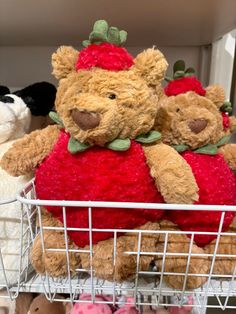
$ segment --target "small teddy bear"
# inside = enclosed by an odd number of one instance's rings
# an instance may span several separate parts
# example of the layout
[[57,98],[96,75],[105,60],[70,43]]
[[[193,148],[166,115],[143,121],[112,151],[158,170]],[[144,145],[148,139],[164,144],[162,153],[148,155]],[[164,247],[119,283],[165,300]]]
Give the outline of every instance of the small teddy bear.
[[[115,27],[109,27],[106,21],[101,20],[96,22],[88,40],[84,42],[85,48],[79,52],[71,47],[62,46],[52,55],[53,74],[60,80],[55,103],[57,113],[52,113],[51,117],[57,122],[59,126],[50,126],[41,131],[35,131],[17,142],[3,157],[0,164],[10,175],[17,176],[35,170],[35,182],[37,198],[50,200],[111,201],[121,202],[184,203],[190,204],[198,199],[198,187],[189,165],[173,148],[160,142],[161,135],[153,129],[157,113],[157,103],[162,92],[161,82],[164,77],[167,63],[162,53],[155,49],[148,49],[139,54],[135,59],[121,45],[126,41],[127,33]],[[95,275],[103,274],[110,279],[124,280],[135,273],[137,259],[133,256],[126,258],[123,253],[128,248],[137,250],[137,235],[122,236],[122,232],[117,234],[117,261],[123,265],[126,260],[124,271],[118,266],[118,271],[114,270],[113,257],[114,251],[112,242],[113,232],[93,232],[92,238],[94,255],[93,264]],[[92,227],[102,229],[128,229],[141,228],[156,231],[159,227],[158,222],[163,215],[163,210],[131,209],[120,208],[118,209],[101,207],[92,209]],[[64,252],[50,252],[42,250],[41,238],[37,236],[32,249],[31,260],[36,270],[41,273],[47,272],[54,276],[67,275],[67,258]],[[79,254],[72,252],[74,248],[86,248],[89,244],[89,233],[85,231],[68,231],[70,270],[74,270],[80,266]],[[66,211],[66,223],[68,228],[89,228],[88,207],[69,207]],[[64,220],[61,206],[47,206],[42,214],[42,225],[47,226],[61,226]],[[65,249],[64,232],[44,230],[44,248]],[[142,234],[141,246],[145,249],[154,248],[159,235]],[[90,269],[90,255],[84,252],[81,256],[83,267]],[[143,269],[149,269],[151,257],[143,255],[140,259]]]
[[[14,144],[16,140],[22,137],[27,133],[31,127],[32,117],[35,115],[47,115],[54,105],[56,89],[52,84],[45,82],[40,82],[29,86],[21,90],[11,93],[7,87],[1,86],[0,89],[0,159],[10,147]],[[21,212],[19,203],[15,203],[4,204],[0,206],[0,247],[1,251],[8,284],[12,284],[16,282],[18,278],[20,264],[19,264],[21,224]],[[26,172],[24,176],[14,178],[2,169],[0,169],[0,201],[8,200],[14,198],[17,192],[32,178],[32,174]],[[0,284],[5,285],[6,283],[4,273],[0,263]]]
[[[195,77],[189,76],[170,81],[165,90],[165,95],[159,100],[155,126],[162,134],[163,142],[175,148],[191,168],[199,188],[199,199],[194,204],[231,205],[236,205],[236,177],[234,172],[236,164],[236,145],[227,143],[232,132],[236,130],[235,125],[236,117],[229,117],[225,112],[225,97],[223,88],[217,85],[209,86],[205,89]],[[161,229],[191,231],[218,232],[222,212],[206,211],[167,211],[164,217],[165,221],[160,222]],[[217,235],[195,234],[193,240],[192,253],[197,253],[199,256],[191,256],[188,273],[209,274],[212,258],[199,255],[209,253],[213,254]],[[189,253],[190,241],[187,236],[171,234],[168,239],[167,252],[180,253]],[[166,256],[164,271],[185,273],[187,268],[187,257]],[[215,264],[214,272],[224,274],[233,274],[233,259],[217,257]],[[221,236],[217,254],[235,254],[233,237]],[[224,216],[222,231],[235,230],[235,212],[227,211]],[[182,289],[184,282],[184,276],[167,276],[163,276],[167,283],[176,288]],[[186,283],[186,288],[196,288],[206,281],[207,277],[188,276]],[[159,250],[163,250],[164,244],[164,237],[160,237]],[[162,268],[162,257],[157,260],[157,267]]]

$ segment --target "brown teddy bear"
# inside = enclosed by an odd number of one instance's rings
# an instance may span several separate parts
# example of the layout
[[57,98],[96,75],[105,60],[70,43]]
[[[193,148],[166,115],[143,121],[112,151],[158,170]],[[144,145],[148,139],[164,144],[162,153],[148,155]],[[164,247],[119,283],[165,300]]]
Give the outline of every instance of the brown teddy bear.
[[[140,202],[161,203],[183,203],[190,204],[198,199],[198,187],[188,163],[171,147],[160,142],[160,133],[152,130],[157,114],[157,103],[162,93],[161,82],[165,73],[167,63],[162,53],[155,49],[146,49],[134,59],[122,46],[128,33],[109,26],[105,21],[97,21],[88,41],[84,42],[85,48],[79,52],[71,47],[62,46],[52,55],[53,74],[60,80],[56,98],[56,113],[51,115],[59,125],[50,126],[42,130],[33,132],[17,142],[13,146],[4,156],[1,161],[1,167],[14,176],[21,175],[36,169],[36,186],[37,198],[44,199],[98,201]],[[34,267],[40,274],[46,271],[51,275],[56,276],[67,275],[67,261],[72,271],[81,266],[90,270],[90,252],[81,254],[73,252],[76,247],[89,249],[88,214],[88,207],[68,207],[64,216],[61,206],[46,206],[42,214],[42,226],[62,226],[66,215],[67,228],[85,228],[85,231],[68,231],[70,255],[65,254],[65,239],[63,230],[55,231],[44,230],[44,252],[42,247],[41,238],[37,236],[32,249],[31,259]],[[134,275],[136,270],[137,256],[123,254],[125,250],[138,251],[138,236],[134,233],[126,235],[118,233],[117,243],[116,266],[114,268],[114,247],[113,232],[93,232],[93,266],[96,276],[108,279],[122,280]],[[159,230],[158,222],[163,215],[163,210],[128,209],[120,208],[92,208],[92,224],[94,228],[107,229],[132,229]],[[155,251],[159,238],[159,234],[143,233],[140,244],[143,251]],[[148,269],[152,258],[149,254],[140,256],[140,269]],[[46,251],[50,248],[59,249],[60,252]]]
[[[175,148],[183,158],[190,165],[199,188],[199,199],[195,204],[230,205],[236,205],[236,178],[234,172],[236,168],[236,144],[227,144],[231,133],[235,131],[235,117],[230,117],[224,111],[226,104],[224,104],[225,97],[223,88],[216,85],[204,89],[199,81],[194,77],[182,77],[170,82],[165,89],[165,95],[159,100],[155,128],[161,132],[163,142]],[[189,231],[218,232],[222,212],[206,211],[179,211],[168,211],[160,225],[161,229]],[[203,254],[211,254],[215,253],[216,235],[194,234],[192,253]],[[171,234],[168,238],[167,252],[178,253],[189,253],[190,247],[190,239],[183,234],[179,235]],[[211,266],[212,256],[190,256],[188,273],[197,274],[208,274]],[[168,272],[186,273],[188,257],[166,256],[164,271]],[[227,257],[216,257],[213,274],[232,274],[235,266],[235,258]],[[235,254],[235,236],[221,236],[217,254]],[[234,212],[225,212],[222,231],[235,232],[236,221]],[[165,281],[175,288],[182,289],[185,281],[185,276],[164,275]],[[189,276],[185,283],[187,288],[197,288],[208,279],[203,276]],[[160,237],[157,251],[163,251],[165,237]],[[163,262],[162,257],[156,260],[158,268],[162,269]]]

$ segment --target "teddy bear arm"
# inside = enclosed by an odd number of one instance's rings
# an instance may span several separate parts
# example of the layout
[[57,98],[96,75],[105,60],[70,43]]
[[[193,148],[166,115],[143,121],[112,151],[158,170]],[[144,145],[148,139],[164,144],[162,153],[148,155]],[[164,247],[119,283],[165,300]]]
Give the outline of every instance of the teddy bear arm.
[[227,144],[219,148],[219,153],[221,153],[231,169],[235,171],[236,169],[236,144]]
[[52,125],[42,130],[37,130],[17,141],[13,145],[3,156],[0,162],[0,166],[8,173],[13,176],[18,176],[26,174],[34,170],[51,151],[59,135],[60,130],[57,125]]
[[180,203],[191,204],[198,199],[198,187],[194,176],[190,167],[187,163],[174,149],[167,145],[161,143],[153,146],[145,146],[144,150],[147,160],[147,162],[150,168],[150,172],[155,181],[156,185],[158,189],[161,193],[167,203]]

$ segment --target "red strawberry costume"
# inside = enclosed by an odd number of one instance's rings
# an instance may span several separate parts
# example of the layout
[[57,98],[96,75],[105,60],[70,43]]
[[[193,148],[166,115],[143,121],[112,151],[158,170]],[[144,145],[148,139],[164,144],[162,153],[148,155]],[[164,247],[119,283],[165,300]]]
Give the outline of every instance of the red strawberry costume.
[[[187,151],[181,154],[191,167],[199,188],[199,201],[194,204],[209,204],[213,205],[217,204],[222,205],[236,205],[236,178],[233,172],[220,154],[217,154],[213,156],[209,155],[198,154],[191,151]],[[176,211],[170,211],[166,214],[166,218],[178,225],[181,230],[214,232],[218,231],[221,214],[220,210],[216,212],[210,211],[182,211],[178,210]],[[211,242],[217,236],[213,235],[194,235],[194,241],[198,246],[202,247]],[[226,232],[235,215],[234,212],[227,212],[226,211],[222,230]]]
[[[122,152],[113,151],[106,148],[97,147],[93,147],[85,151],[73,155],[68,151],[67,147],[69,139],[69,134],[62,131],[58,140],[52,152],[39,167],[36,171],[36,189],[38,198],[43,199],[57,200],[104,201],[129,202],[162,203],[163,199],[157,189],[151,176],[141,144],[133,141],[129,150]],[[159,210],[98,208],[93,208],[93,228],[122,229],[132,229],[142,225],[149,221],[157,221],[162,217],[163,211]],[[67,209],[67,227],[88,228],[88,208],[71,207]],[[79,247],[83,247],[89,243],[89,237],[87,232],[68,232],[70,236]],[[110,238],[113,234],[106,232],[93,233],[93,243]],[[52,212],[55,217],[63,222],[62,212],[61,208],[55,207],[46,207],[48,211]]]

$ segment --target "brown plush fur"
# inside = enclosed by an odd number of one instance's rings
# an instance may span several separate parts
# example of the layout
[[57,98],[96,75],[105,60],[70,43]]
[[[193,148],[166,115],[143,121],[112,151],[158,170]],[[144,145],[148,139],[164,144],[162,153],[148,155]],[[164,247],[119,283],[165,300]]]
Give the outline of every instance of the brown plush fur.
[[[64,276],[68,276],[67,263],[67,257],[65,251],[65,235],[63,230],[44,230],[43,234],[44,242],[45,252],[43,252],[43,247],[40,234],[39,233],[34,241],[34,245],[31,251],[31,262],[34,267],[38,273],[44,274],[46,271],[50,275],[55,277]],[[58,220],[54,219],[52,215],[42,208],[41,215],[42,219],[41,222],[43,227],[63,227],[62,223]],[[73,275],[75,273],[75,269],[80,267],[80,257],[78,253],[73,252],[69,252],[70,269]],[[68,238],[68,248],[71,249],[77,249],[77,248]],[[53,251],[46,251],[51,248],[56,249],[63,249],[63,252]]]
[[235,171],[236,171],[236,144],[228,144],[223,146],[219,149],[219,151],[222,155],[223,153],[224,158],[227,162],[232,170]]
[[[200,96],[193,92],[187,92],[189,93],[168,97],[164,96],[159,103],[156,121],[156,128],[162,132],[162,138],[164,142],[171,145],[186,144],[192,149],[197,148],[210,143],[213,144],[219,141],[225,134],[223,130],[221,114],[215,104],[205,97]],[[207,121],[207,126],[201,133],[196,134],[191,131],[188,124],[192,121],[198,119],[203,119]]]
[[225,93],[224,88],[218,85],[211,85],[207,87],[206,88],[206,93],[205,97],[212,101],[217,107],[219,109],[223,104],[225,100]]
[[[192,92],[169,97],[164,96],[159,100],[156,122],[156,129],[162,132],[162,140],[170,145],[184,144],[193,149],[209,144],[217,143],[222,137],[229,134],[235,130],[235,117],[230,117],[230,129],[223,130],[221,113],[219,109],[222,105],[224,101],[224,92],[221,87],[214,85],[206,88],[207,92],[205,97],[200,96]],[[168,236],[167,252],[180,253],[189,253],[190,239],[184,235],[172,234]],[[190,260],[189,269],[188,273],[208,274],[212,261],[212,257],[202,257],[192,256]],[[185,273],[187,265],[187,258],[175,256],[166,256],[164,271],[169,272],[176,272]],[[215,260],[214,273],[219,274],[233,274],[236,257],[219,257]],[[217,253],[232,255],[236,254],[236,243],[235,236],[226,236],[221,236]],[[219,149],[231,168],[235,171],[236,163],[236,144],[226,144]],[[185,278],[184,276],[177,276],[165,275],[164,278],[167,283],[175,288],[182,289]],[[200,133],[194,134],[189,126],[190,121],[204,118],[207,122],[206,127]],[[202,285],[207,279],[207,277],[189,276],[186,282],[186,287],[190,289],[196,288]],[[203,249],[198,247],[193,242],[192,253],[199,254],[211,254],[214,252],[216,240],[215,240]],[[164,230],[169,229],[178,231],[177,226],[163,221],[160,225],[162,230],[164,223]],[[227,231],[235,233],[236,227],[236,218]],[[162,268],[162,257],[156,261],[157,267]],[[160,239],[160,248],[163,252],[164,239]]]
[[12,148],[7,151],[4,155],[0,162],[0,166],[10,174],[13,176],[18,176],[26,174],[35,170],[35,169],[50,152],[59,134],[59,130],[58,126],[53,125],[41,130],[37,130],[25,136],[21,139],[17,141],[13,144]]
[[[115,72],[94,68],[88,71],[83,70],[76,72],[74,68],[78,52],[70,47],[62,47],[52,56],[53,72],[60,81],[56,98],[56,109],[67,131],[80,141],[102,146],[106,143],[116,138],[134,138],[138,135],[148,133],[153,127],[157,112],[156,104],[163,92],[160,84],[167,66],[167,62],[160,51],[153,49],[149,49],[141,53],[136,57],[134,66],[128,70]],[[197,198],[198,189],[193,175],[187,163],[171,148],[163,144],[144,146],[145,153],[151,174],[155,180],[156,185],[167,202],[180,203],[193,203]],[[34,169],[48,155],[57,139],[59,131],[57,127],[53,126],[42,131],[37,131],[19,141],[3,158],[2,167],[15,176]],[[133,275],[136,269],[136,257],[132,255],[125,255],[123,251],[132,250],[137,251],[137,236],[129,234],[117,239],[117,246],[116,267],[113,266],[113,240],[108,240],[93,246],[93,265],[96,275],[102,278],[122,280]],[[31,255],[32,264],[38,272],[43,273],[47,271],[49,275],[58,276],[67,275],[66,256],[64,252],[43,251],[40,235],[35,240]],[[53,248],[65,249],[64,235],[63,231],[44,231],[45,249]],[[73,115],[74,111],[99,116],[100,123],[96,127],[85,130],[78,125]],[[150,252],[156,252],[158,235],[142,234],[142,250],[146,249]],[[69,252],[71,272],[80,266],[80,259],[77,253]],[[47,213],[43,215],[43,226],[61,226]],[[153,256],[140,256],[140,269],[148,269]],[[86,269],[90,267],[88,254],[81,254],[82,264]],[[157,230],[159,224],[150,224],[142,227]],[[74,243],[69,243],[69,249],[75,249]],[[115,95],[112,100],[109,95]]]
[[53,53],[52,57],[53,73],[52,73],[57,79],[61,79],[66,77],[69,73],[74,72],[75,72],[75,65],[79,55],[78,51],[76,51],[73,47],[65,46],[61,46],[57,51],[56,53]]
[[[222,274],[231,275],[233,274],[236,263],[236,235],[233,236],[221,235],[219,245],[217,250],[217,254],[233,255],[235,256],[227,257],[217,257],[215,261],[213,272],[213,274]],[[216,239],[210,243],[210,244],[205,247],[205,252],[209,254],[213,254],[215,250]],[[234,218],[234,219],[230,226],[228,231],[226,232],[232,233],[236,233],[236,218]],[[212,257],[209,257],[209,260],[212,261]]]
[[[28,314],[69,314],[73,306],[68,303],[57,301],[51,302],[44,296],[46,295],[41,294],[34,299],[30,306]],[[64,298],[58,295],[55,295],[55,299],[62,299]]]
[[[179,158],[179,154],[175,150],[169,146],[162,144],[156,144],[158,145],[146,146],[145,145],[144,149],[148,164],[151,170],[151,175],[155,178],[156,184],[167,203],[192,203],[198,199],[198,187],[194,178],[190,167],[183,159]],[[176,177],[178,179],[176,182]]]
[[[177,234],[169,233],[167,240],[165,234],[161,234],[157,248],[158,252],[164,253],[165,238],[167,241],[166,253],[170,253],[187,254],[187,256],[181,256],[167,255],[165,258],[165,265],[163,269],[164,272],[185,274],[187,270],[188,254],[204,254],[204,250],[200,248],[193,244],[191,252],[190,251],[190,239],[184,234]],[[209,270],[209,262],[207,256],[203,257],[196,256],[192,256],[189,265],[188,274],[194,274],[199,273],[204,274],[208,274]],[[177,275],[173,275],[164,275],[164,281],[174,288],[182,290],[184,285],[185,280],[185,276]],[[207,279],[207,277],[199,277],[188,275],[186,282],[186,289],[193,289],[198,287],[202,285]],[[172,223],[168,221],[162,221],[160,224],[160,229],[163,230],[178,231],[177,226]],[[160,272],[163,266],[163,256],[156,259],[156,264]]]
[[[123,236],[117,238],[116,244],[115,257],[114,254],[114,239],[99,242],[93,249],[93,259],[92,261],[96,276],[103,279],[120,281],[133,278],[135,276],[137,267],[138,237],[138,233],[128,233]],[[157,246],[160,234],[156,233],[148,233],[144,232],[141,237],[140,250],[143,252],[152,252]],[[139,271],[148,270],[153,259],[152,255],[140,255],[139,267]],[[83,253],[81,256],[82,267],[89,270],[90,268],[90,253]],[[148,223],[139,228],[142,230],[159,230],[159,223]],[[126,254],[123,252],[132,252],[135,254]],[[89,250],[89,245],[85,249]]]

